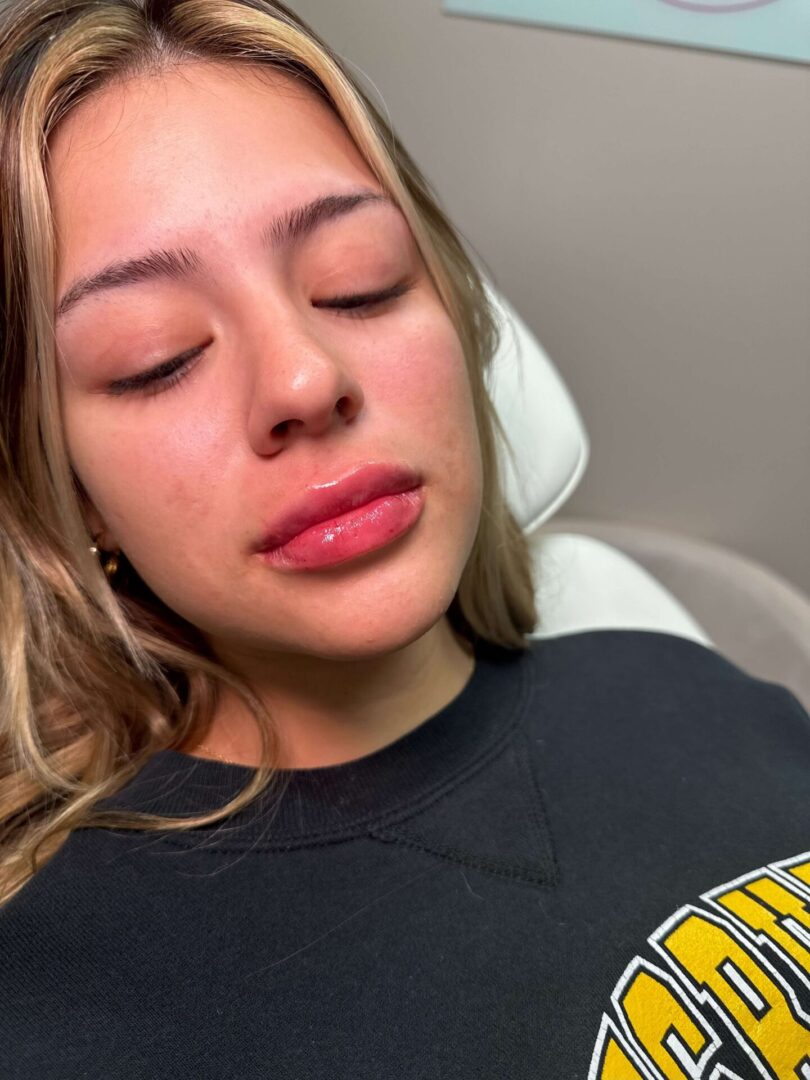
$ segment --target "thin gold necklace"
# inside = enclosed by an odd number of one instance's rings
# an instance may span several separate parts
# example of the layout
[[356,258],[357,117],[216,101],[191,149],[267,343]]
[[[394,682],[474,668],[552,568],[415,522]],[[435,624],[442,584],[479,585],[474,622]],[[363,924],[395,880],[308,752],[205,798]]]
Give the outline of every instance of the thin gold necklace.
[[216,753],[203,743],[197,745],[196,750],[205,749],[217,759],[225,763],[238,765],[241,764],[230,759],[226,759],[220,755]]

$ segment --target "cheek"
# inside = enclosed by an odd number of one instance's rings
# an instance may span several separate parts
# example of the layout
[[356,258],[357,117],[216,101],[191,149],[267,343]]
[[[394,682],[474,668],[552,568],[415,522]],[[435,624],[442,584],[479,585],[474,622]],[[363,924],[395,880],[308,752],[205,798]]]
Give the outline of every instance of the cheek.
[[121,544],[134,550],[155,548],[155,532],[173,531],[179,520],[192,523],[211,509],[211,493],[227,475],[234,442],[228,436],[222,412],[209,409],[178,408],[174,413],[161,412],[159,421],[149,422],[147,408],[139,421],[125,419],[126,409],[110,409],[105,402],[86,400],[62,410],[70,462],[109,530]]
[[384,353],[385,361],[372,382],[361,380],[373,412],[385,415],[378,428],[374,420],[370,421],[395,450],[400,446],[420,464],[431,478],[445,520],[458,522],[456,527],[466,531],[476,528],[481,508],[483,477],[480,442],[469,377],[461,343],[450,320],[444,315],[427,320],[403,334]]
[[400,418],[403,431],[412,431],[416,427],[419,434],[431,436],[424,448],[427,453],[441,444],[452,428],[460,426],[464,432],[475,424],[469,380],[461,344],[450,320],[442,313],[442,317],[416,319],[402,327],[373,352],[362,360],[356,377],[367,396],[377,407],[395,411]]

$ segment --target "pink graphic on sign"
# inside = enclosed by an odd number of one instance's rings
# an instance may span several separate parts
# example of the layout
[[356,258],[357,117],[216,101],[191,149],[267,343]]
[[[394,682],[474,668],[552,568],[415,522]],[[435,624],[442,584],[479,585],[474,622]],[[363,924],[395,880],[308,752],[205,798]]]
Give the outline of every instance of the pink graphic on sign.
[[681,9],[695,12],[708,14],[741,12],[766,6],[778,0],[662,0],[662,2]]

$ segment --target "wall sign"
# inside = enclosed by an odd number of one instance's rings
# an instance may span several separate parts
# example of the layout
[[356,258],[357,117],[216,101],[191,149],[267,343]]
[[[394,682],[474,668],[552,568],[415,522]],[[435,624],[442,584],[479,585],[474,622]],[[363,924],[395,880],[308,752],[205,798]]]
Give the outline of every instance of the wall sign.
[[447,13],[519,22],[531,22],[553,28],[578,30],[614,36],[629,37],[799,62],[810,63],[810,0],[445,0],[441,8]]

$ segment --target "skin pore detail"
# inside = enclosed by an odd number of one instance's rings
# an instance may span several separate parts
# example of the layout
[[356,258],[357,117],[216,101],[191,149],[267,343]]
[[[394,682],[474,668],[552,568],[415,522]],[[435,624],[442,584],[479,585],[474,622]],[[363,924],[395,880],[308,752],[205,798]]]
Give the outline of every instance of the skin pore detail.
[[[282,742],[281,768],[318,767],[363,757],[413,729],[459,695],[475,668],[472,650],[445,617],[476,537],[482,503],[482,465],[474,410],[462,347],[402,213],[384,192],[337,117],[313,91],[287,75],[242,65],[195,62],[103,88],[74,108],[51,138],[49,172],[57,239],[57,305],[74,293],[56,324],[62,413],[70,460],[90,500],[85,520],[104,550],[121,550],[144,581],[169,607],[201,630],[219,660],[247,678],[270,710]],[[400,464],[419,472],[424,506],[413,528],[381,548],[318,570],[286,573],[263,562],[251,547],[267,522],[284,513],[310,484],[326,484],[369,462]],[[242,703],[225,693],[202,746],[182,750],[254,766],[258,761],[258,734]]]

